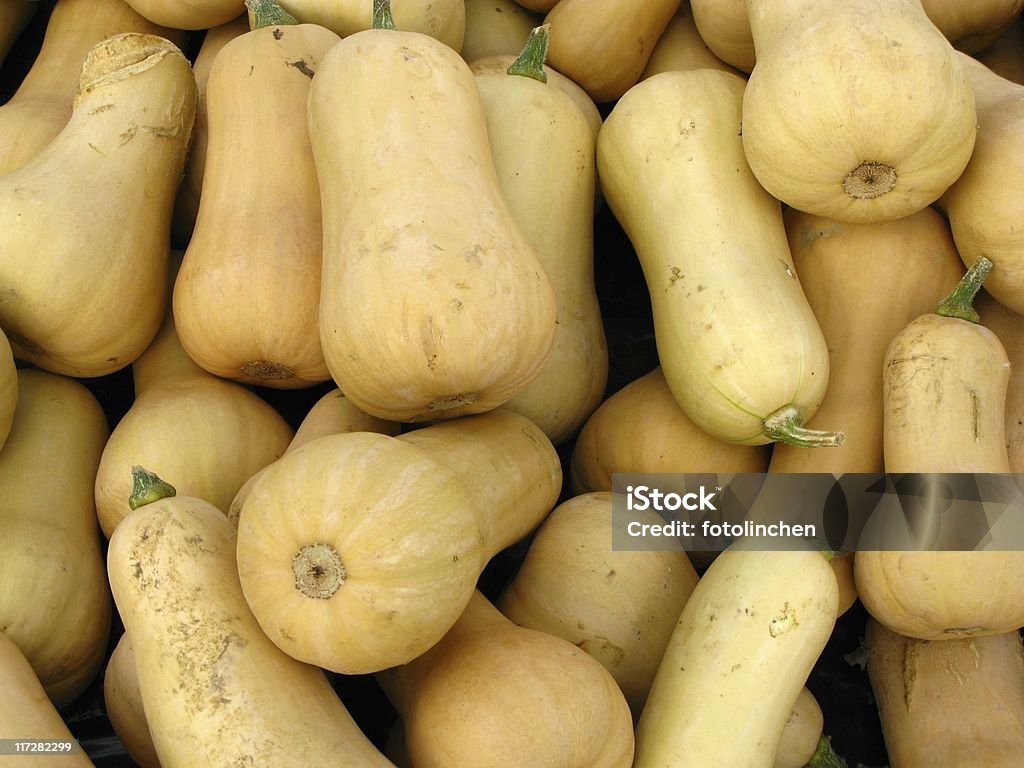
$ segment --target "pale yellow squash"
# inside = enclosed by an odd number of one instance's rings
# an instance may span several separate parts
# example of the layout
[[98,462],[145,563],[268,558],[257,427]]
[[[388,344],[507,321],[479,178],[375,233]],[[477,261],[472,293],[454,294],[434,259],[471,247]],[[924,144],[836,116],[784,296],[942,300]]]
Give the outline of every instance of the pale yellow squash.
[[1024,14],[1011,25],[1004,30],[997,39],[984,49],[973,56],[995,73],[1020,85],[1024,85]]
[[465,33],[461,51],[462,56],[469,64],[480,58],[504,55],[518,55],[527,41],[531,30],[542,23],[542,16],[528,10],[513,0],[465,0]]
[[741,71],[723,61],[714,53],[700,34],[695,22],[691,0],[683,0],[652,51],[641,78],[645,79],[664,71],[710,67],[741,74]]
[[160,768],[160,763],[149,729],[129,637],[123,632],[112,652],[104,669],[103,684],[103,702],[106,715],[115,734],[132,760],[142,768]]
[[1,449],[10,431],[17,402],[18,384],[16,363],[5,333],[0,328],[0,447]]
[[718,58],[744,73],[748,73],[752,70],[756,60],[754,44],[750,29],[746,0],[690,0],[695,25],[702,39]]
[[228,22],[245,11],[245,0],[124,0],[145,18],[174,29],[189,30],[205,30]]
[[1007,28],[1019,17],[1024,6],[1024,0],[976,0],[966,3],[955,0],[921,0],[921,4],[929,18],[958,50],[971,54],[984,50]]
[[1009,471],[1013,473],[1024,473],[1024,317],[999,303],[986,292],[980,292],[975,303],[983,324],[994,332],[1004,346],[1011,367],[1006,399],[1005,430]]

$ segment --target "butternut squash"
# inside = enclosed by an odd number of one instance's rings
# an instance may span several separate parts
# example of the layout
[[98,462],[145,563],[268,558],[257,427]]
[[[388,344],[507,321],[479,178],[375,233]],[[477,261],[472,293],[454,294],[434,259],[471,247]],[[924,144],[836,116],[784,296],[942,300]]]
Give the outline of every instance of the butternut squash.
[[685,765],[689,768],[771,768],[783,730],[811,670],[829,639],[837,616],[838,589],[834,573],[822,553],[808,550],[764,551],[745,549],[742,539],[721,554],[705,572],[683,610],[660,665],[636,730],[635,768]]
[[744,73],[750,73],[754,66],[756,59],[753,39],[751,33],[746,0],[691,0],[694,23],[701,37],[710,49],[718,58]]
[[719,440],[700,428],[683,412],[669,388],[662,371],[659,367],[628,384],[603,402],[585,423],[574,444],[570,461],[569,484],[574,496],[589,491],[612,491],[612,476],[617,473],[683,473],[687,472],[756,473],[766,472],[771,454],[766,446],[743,446]]
[[335,762],[356,768],[391,766],[356,725],[321,671],[288,657],[266,638],[248,609],[239,584],[234,555],[234,527],[220,511],[203,500],[183,495],[157,499],[136,509],[118,527],[110,541],[107,558],[108,572],[115,602],[130,637],[147,721],[162,768],[207,765],[240,765],[309,766]]
[[891,768],[957,768],[967,765],[1006,768],[1019,765],[1024,749],[1024,652],[1017,630],[996,635],[937,642],[903,637],[869,618],[866,628],[867,669],[878,710]]
[[240,384],[216,377],[200,368],[188,356],[178,340],[170,310],[154,342],[133,366],[135,400],[115,427],[105,447],[95,479],[96,509],[102,529],[107,539],[129,511],[128,500],[131,488],[131,466],[142,463],[186,495],[201,498],[225,512],[239,489],[251,475],[283,454],[295,433],[281,415],[264,400]]
[[1024,473],[1024,317],[1000,304],[985,291],[981,291],[974,303],[985,326],[994,332],[1003,345],[1010,363],[1010,377],[1007,390],[1005,427],[1007,451],[1010,473]]
[[968,54],[973,54],[983,50],[1019,17],[1024,6],[1024,0],[977,0],[969,5],[950,0],[921,0],[921,4],[929,18],[955,48]]
[[[995,334],[978,323],[971,303],[991,265],[983,256],[975,263],[951,295],[940,303],[937,312],[916,318],[894,338],[886,354],[884,373],[884,445],[886,473],[949,472],[1005,473],[1009,471],[1004,426],[1009,363],[1005,351]],[[990,551],[944,551],[925,548],[913,551],[887,550],[881,551],[857,550],[854,563],[858,595],[869,613],[891,630],[908,637],[937,640],[999,634],[1024,626],[1024,552],[994,549]]]
[[821,740],[824,726],[824,718],[820,705],[806,686],[801,689],[781,735],[772,768],[805,768],[811,760]]
[[974,147],[977,119],[971,85],[955,50],[927,17],[919,0],[854,0],[825,4],[809,0],[778,2],[746,0],[757,59],[743,97],[743,147],[754,176],[769,193],[798,210],[844,221],[882,221],[910,215],[934,202],[962,173]]
[[1017,84],[1024,85],[1024,15],[1020,15],[1011,26],[1009,26],[987,47],[972,56],[998,75]]
[[105,666],[103,680],[103,701],[106,715],[114,732],[132,760],[142,768],[160,768],[160,763],[148,726],[130,641],[126,633],[122,633]]
[[0,739],[9,740],[29,739],[42,741],[67,742],[74,747],[67,752],[55,752],[44,755],[40,753],[6,754],[3,758],[4,765],[13,768],[36,768],[47,760],[66,768],[94,768],[94,764],[83,751],[58,711],[48,697],[33,668],[15,643],[0,631],[0,676],[4,681],[4,696],[0,697]]
[[32,20],[40,7],[40,3],[36,0],[9,0],[0,6],[0,65],[4,62],[8,54],[17,42],[22,33]]
[[[612,493],[596,492],[573,497],[556,507],[538,529],[514,578],[502,592],[496,604],[503,614],[516,624],[563,638],[593,656],[608,670],[622,690],[634,716],[638,717],[679,614],[697,583],[697,575],[684,551],[619,551],[612,548]],[[661,522],[661,518],[652,510],[649,522]]]
[[[195,111],[197,89],[186,57],[165,38],[128,32],[110,38],[94,47],[86,60],[72,118],[57,137],[29,163],[0,178],[0,322],[17,357],[52,372],[79,377],[101,376],[125,367],[141,354],[157,331],[164,310],[171,212]],[[32,269],[25,269],[25,253],[32,254]]]
[[366,432],[330,435],[307,443],[268,467],[252,488],[239,517],[237,552],[239,576],[249,605],[267,636],[293,657],[344,674],[370,673],[408,662],[434,645],[456,621],[470,598],[482,570],[494,554],[528,535],[555,505],[561,486],[561,470],[557,454],[541,430],[522,416],[500,409],[488,413],[440,423],[395,437]]
[[[394,21],[398,29],[410,32],[417,32],[433,37],[458,53],[462,49],[466,24],[466,13],[465,0],[392,0],[391,5]],[[356,0],[282,0],[281,6],[297,18],[300,22],[317,24],[330,29],[343,38],[372,28],[373,3]]]
[[[400,424],[375,418],[358,409],[337,389],[333,389],[322,396],[309,410],[298,427],[292,439],[285,450],[285,454],[313,440],[326,435],[355,432],[373,432],[394,436],[400,433]],[[227,515],[236,525],[245,501],[252,487],[265,469],[259,470],[250,476],[236,493],[227,511]]]
[[[294,24],[268,20],[265,24],[228,42],[218,54],[209,74],[206,97],[208,130],[203,186],[196,223],[173,288],[173,313],[179,339],[191,358],[208,372],[241,383],[284,389],[308,387],[331,378],[320,347],[319,318],[322,238],[318,183],[304,115],[311,79],[325,53],[341,38],[316,24]],[[261,3],[252,6],[275,8],[276,3]]]
[[555,294],[532,246],[517,225],[501,192],[491,156],[484,113],[472,70],[451,48],[424,34],[374,28],[345,38],[326,54],[312,84],[309,102],[310,134],[320,186],[324,228],[320,334],[328,368],[339,387],[359,408],[383,419],[418,422],[488,411],[506,402],[537,376],[554,340],[556,309]]
[[418,768],[483,765],[493,768],[630,768],[633,755],[633,730],[629,709],[611,674],[594,659],[569,642],[549,634],[513,625],[479,591],[475,591],[458,621],[435,646],[407,664],[380,672],[376,677],[403,719],[409,761]]
[[[11,172],[30,161],[59,134],[71,118],[73,102],[79,90],[82,68],[91,49],[109,37],[126,32],[136,32],[161,36],[180,46],[185,42],[183,33],[156,25],[141,16],[122,0],[58,0],[49,16],[41,48],[14,95],[0,107],[0,176]],[[3,4],[6,9],[19,4],[9,0]],[[39,7],[40,3],[34,0],[23,5]]]
[[245,0],[187,0],[183,3],[179,0],[125,0],[141,15],[157,23],[174,29],[189,30],[205,30],[228,22],[243,13],[245,9]]
[[561,0],[545,15],[545,23],[551,26],[549,59],[551,66],[577,82],[598,104],[616,100],[639,80],[655,45],[679,6],[681,0],[647,0],[640,14],[632,4],[611,0]]
[[1024,185],[1024,161],[1019,151],[1021,133],[1024,129],[1024,86],[1002,78],[965,54],[959,54],[975,95],[979,119],[978,136],[974,152],[963,173],[938,201],[948,217],[954,238],[964,264],[969,267],[982,254],[995,265],[985,282],[986,290],[1004,305],[1019,313],[1024,313],[1024,236],[1019,223],[1024,213],[1024,203],[1014,191]]
[[17,368],[10,345],[4,332],[0,328],[0,448],[1,450],[10,431],[16,407],[18,389]]
[[476,74],[476,80],[485,112],[489,142],[501,190],[518,225],[533,246],[557,297],[556,331],[553,345],[537,376],[503,406],[525,416],[542,429],[556,447],[574,435],[603,398],[608,372],[608,352],[594,280],[594,254],[595,144],[587,118],[570,97],[546,82],[542,64],[547,43],[547,27],[538,27],[519,59],[526,63],[503,74]]
[[105,576],[91,488],[109,427],[99,402],[79,381],[37,370],[23,369],[18,372],[18,401],[10,434],[0,453],[0,485],[4,490],[4,502],[0,514],[0,631],[21,648],[55,707],[65,707],[88,687],[99,671],[106,652],[111,619],[110,597]]
[[[744,79],[718,69],[663,72],[636,85],[618,102],[606,120],[598,140],[598,168],[605,197],[636,251],[650,293],[658,355],[669,388],[689,419],[720,440],[754,446],[780,440],[807,445],[834,445],[842,435],[802,427],[818,408],[829,380],[828,355],[824,337],[801,289],[788,247],[779,203],[762,189],[748,169],[739,135]],[[663,211],[687,211],[687,216],[664,216]]]
[[193,232],[198,211],[204,173],[206,152],[208,141],[208,125],[205,93],[210,70],[217,54],[231,40],[251,30],[247,15],[240,15],[235,19],[206,31],[192,67],[197,86],[197,107],[192,137],[183,177],[176,196],[172,218],[171,241],[172,247],[181,250],[186,248]]
[[542,23],[542,18],[538,13],[531,12],[513,0],[465,0],[465,33],[460,53],[469,64],[478,59],[499,55],[518,55],[527,41],[531,30]]
[[709,67],[741,74],[739,70],[726,63],[713,53],[709,46],[701,37],[695,22],[690,0],[683,0],[652,51],[641,77],[645,79],[664,71]]
[[935,210],[928,208],[895,221],[859,224],[842,222],[788,209],[784,216],[790,251],[805,294],[826,339],[829,352],[830,383],[824,399],[808,426],[843,424],[846,437],[842,445],[828,451],[808,451],[780,443],[772,452],[770,472],[879,473],[884,471],[883,445],[882,366],[889,343],[913,319],[934,309],[936,298],[948,294],[962,277],[963,269],[947,223]]

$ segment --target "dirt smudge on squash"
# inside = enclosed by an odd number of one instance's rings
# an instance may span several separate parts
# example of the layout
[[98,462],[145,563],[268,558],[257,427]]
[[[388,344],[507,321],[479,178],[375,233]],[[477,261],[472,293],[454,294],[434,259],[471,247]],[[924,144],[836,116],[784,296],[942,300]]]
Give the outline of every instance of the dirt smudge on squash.
[[287,65],[295,68],[303,74],[312,79],[315,73],[306,63],[304,59],[299,59],[286,61]]
[[625,652],[623,648],[613,643],[606,637],[598,635],[579,642],[577,646],[589,655],[600,660],[608,666],[617,667],[622,664],[625,657]]

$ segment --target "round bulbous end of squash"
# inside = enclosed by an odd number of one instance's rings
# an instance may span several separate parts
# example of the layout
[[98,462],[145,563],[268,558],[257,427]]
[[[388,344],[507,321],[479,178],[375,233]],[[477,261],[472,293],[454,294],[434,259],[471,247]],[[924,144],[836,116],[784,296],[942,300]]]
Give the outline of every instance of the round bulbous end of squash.
[[897,176],[896,169],[890,165],[884,163],[872,161],[867,161],[861,163],[848,174],[843,183],[843,187],[847,194],[856,199],[874,199],[885,195],[895,187]]
[[241,374],[246,377],[260,380],[273,381],[280,381],[293,378],[295,374],[294,370],[286,365],[264,360],[255,360],[243,364],[240,368]]
[[292,563],[296,590],[312,599],[330,599],[345,582],[347,574],[340,556],[334,547],[326,543],[315,543],[302,546],[294,557]]
[[153,67],[168,55],[184,56],[178,47],[171,42],[159,36],[141,33],[123,33],[111,37],[94,46],[89,52],[83,65],[80,78],[80,92],[86,92],[104,84],[132,77]]

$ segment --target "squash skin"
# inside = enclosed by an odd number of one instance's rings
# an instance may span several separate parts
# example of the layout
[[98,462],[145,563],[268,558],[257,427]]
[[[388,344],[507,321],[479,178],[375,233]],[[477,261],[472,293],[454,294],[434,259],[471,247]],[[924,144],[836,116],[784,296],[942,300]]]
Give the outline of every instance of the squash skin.
[[[169,40],[179,47],[184,43],[184,33],[151,23],[138,14],[122,0],[60,0],[55,4],[48,20],[41,49],[15,94],[0,109],[0,176],[20,168],[41,152],[62,130],[72,116],[72,106],[79,89],[81,70],[90,50],[107,38],[120,33],[133,32],[156,35]],[[39,2],[24,3],[39,8]],[[17,3],[4,3],[5,9]]]
[[117,528],[108,548],[108,572],[115,601],[131,640],[147,721],[163,768],[205,765],[272,765],[281,767],[319,765],[331,759],[355,768],[383,768],[391,765],[362,734],[320,670],[291,659],[265,637],[246,606],[235,569],[233,527],[221,512],[200,499],[179,496],[159,500],[136,510]]
[[[698,576],[684,551],[612,551],[612,493],[596,492],[575,496],[556,507],[547,517],[533,537],[523,563],[496,603],[500,611],[515,624],[561,637],[596,658],[615,679],[629,703],[634,717],[638,717],[680,612],[697,583]],[[652,522],[662,522],[656,513],[651,512]]]
[[490,768],[510,768],[527,765],[536,768],[629,768],[633,755],[633,730],[629,709],[613,678],[598,662],[567,641],[539,631],[518,627],[501,615],[477,590],[457,622],[433,648],[406,665],[380,672],[376,678],[398,710],[405,726],[406,750],[416,768],[439,768],[457,765],[486,765]]
[[101,668],[106,651],[111,619],[110,596],[105,577],[91,486],[108,433],[107,419],[95,397],[78,381],[41,371],[22,368],[18,373],[18,402],[12,428],[0,456],[0,483],[4,489],[2,516],[3,542],[0,554],[0,629],[21,648],[56,707],[66,706],[87,688]]
[[[15,643],[0,631],[0,677],[4,682],[4,696],[0,698],[0,739],[24,739],[28,733],[35,739],[69,741],[75,738],[48,697],[31,665]],[[4,765],[13,768],[37,768],[40,763],[38,754],[4,756]],[[93,762],[83,752],[76,754],[62,754],[58,763],[65,768],[95,768]]]
[[313,82],[309,103],[310,134],[320,186],[324,228],[320,331],[325,358],[335,382],[358,407],[382,419],[417,422],[484,412],[505,403],[536,377],[554,341],[556,309],[555,293],[531,245],[518,227],[502,195],[491,158],[483,109],[471,69],[452,49],[424,34],[370,29],[345,38],[327,53]]
[[617,99],[638,82],[656,43],[680,5],[680,0],[646,0],[643,13],[637,13],[633,5],[612,0],[560,0],[545,16],[544,23],[550,25],[550,44],[548,59],[550,65],[576,82],[598,103],[607,103]]
[[1024,161],[1019,150],[1021,133],[1024,129],[1024,87],[1001,77],[967,55],[958,55],[969,77],[977,105],[979,124],[977,142],[969,163],[960,176],[938,201],[948,217],[958,250],[965,265],[969,268],[982,255],[995,264],[985,282],[985,289],[1003,304],[1019,314],[1024,312],[1024,235],[1019,224],[1024,214],[1024,203],[1016,192],[1024,183]]
[[887,348],[894,337],[919,315],[933,311],[937,299],[948,294],[962,277],[963,268],[947,223],[937,211],[928,208],[899,220],[866,224],[846,223],[788,209],[784,215],[790,251],[805,294],[821,328],[829,348],[830,384],[821,405],[807,426],[843,424],[845,439],[843,444],[825,451],[810,451],[781,443],[772,450],[770,472],[879,473],[884,471],[883,443],[882,368]]
[[957,50],[970,54],[980,52],[986,48],[1019,17],[1024,6],[1024,0],[987,0],[973,3],[969,6],[949,0],[921,0],[921,4],[929,18]]
[[106,713],[114,732],[133,761],[143,768],[162,768],[148,727],[133,654],[127,633],[123,633],[114,648],[104,669],[103,684],[103,700]]
[[[683,0],[674,16],[669,22],[651,53],[641,79],[645,79],[661,72],[683,69],[693,69],[706,67],[720,69],[745,77],[746,73],[725,62],[716,55],[701,37],[694,19],[694,14],[690,0]],[[718,1],[719,14],[723,3]]]
[[540,14],[532,12],[513,0],[465,0],[465,33],[460,54],[471,65],[475,60],[492,56],[510,55],[517,56],[527,42],[531,30],[541,24],[543,20]]
[[1006,419],[1005,424],[1007,452],[1010,473],[1024,473],[1024,317],[997,302],[989,293],[982,291],[977,297],[975,304],[984,325],[993,331],[1003,344],[1011,367],[1006,399]]
[[754,175],[769,194],[800,210],[844,221],[882,221],[907,216],[933,203],[963,172],[975,143],[977,119],[970,83],[954,49],[925,15],[919,0],[852,0],[824,5],[808,0],[789,0],[783,3],[748,0],[749,19],[757,56],[743,99],[743,148]]
[[974,58],[1000,76],[1017,84],[1024,85],[1024,15],[1020,15],[1016,21],[1002,32],[999,37],[983,50],[974,54]]
[[3,446],[11,429],[17,402],[18,388],[17,368],[10,345],[4,332],[0,328],[0,450]]
[[245,0],[159,0],[124,0],[141,15],[157,23],[174,29],[187,30],[205,30],[228,22],[245,12]]
[[[636,250],[651,297],[656,342],[663,373],[674,396],[690,420],[720,440],[747,445],[768,444],[766,418],[790,408],[802,424],[817,410],[829,381],[828,353],[822,332],[803,294],[789,252],[779,203],[762,189],[747,166],[739,136],[744,83],[740,77],[717,69],[664,72],[635,85],[618,103],[606,119],[598,140],[598,169],[606,199]],[[662,217],[665,210],[687,210],[687,217]]]
[[767,471],[771,454],[765,446],[743,446],[719,440],[698,427],[682,410],[669,389],[662,370],[658,367],[627,385],[604,401],[585,423],[576,440],[570,462],[570,489],[574,495],[592,491],[612,491],[614,473],[664,473],[687,472],[759,473]]
[[1024,653],[1017,630],[993,636],[934,642],[903,637],[869,618],[866,628],[867,670],[878,707],[886,749],[892,768],[958,768],[966,765],[1007,768],[1019,765],[1024,746]]
[[[129,33],[110,38],[92,49],[83,70],[82,90],[76,98],[73,117],[57,137],[28,164],[0,178],[0,324],[5,328],[16,357],[51,372],[78,377],[107,375],[129,364],[141,354],[158,330],[165,303],[164,288],[168,266],[170,214],[182,170],[196,103],[196,89],[188,61],[169,41],[149,35]],[[33,269],[24,269],[23,253],[33,253]]]
[[504,74],[476,74],[476,80],[485,111],[489,141],[501,189],[519,226],[534,248],[557,297],[557,327],[552,347],[536,378],[502,406],[530,418],[557,447],[574,435],[603,399],[608,373],[608,351],[594,280],[594,214],[596,179],[595,143],[588,119],[571,98],[554,86],[523,76]]
[[458,618],[470,598],[484,566],[494,554],[526,536],[553,507],[561,489],[561,469],[556,452],[541,430],[520,415],[501,410],[441,423],[395,437],[365,432],[325,436],[301,446],[267,468],[252,488],[238,520],[237,566],[248,603],[268,636],[291,656],[343,674],[369,673],[408,662],[437,642]]
[[754,43],[751,33],[746,0],[690,0],[695,25],[701,37],[705,41],[709,48],[719,59],[744,73],[751,73],[756,61]]
[[173,288],[173,309],[178,336],[189,356],[210,373],[233,381],[279,389],[306,388],[331,378],[320,347],[319,326],[322,239],[319,188],[304,115],[311,79],[326,51],[341,39],[335,33],[314,24],[265,26],[230,40],[218,53],[208,78],[206,96],[208,130],[202,193],[196,223]]
[[[832,632],[837,614],[838,588],[833,571],[823,554],[815,551],[745,551],[739,541],[721,554],[706,571],[684,608],[656,676],[636,732],[636,768],[682,765],[692,768],[772,768],[782,732],[812,668]],[[723,723],[730,733],[727,741],[722,733]]]

